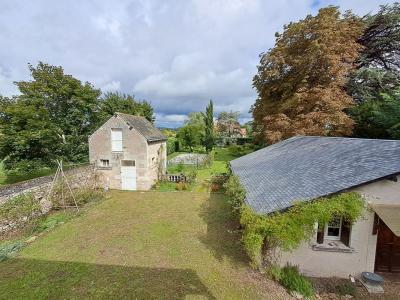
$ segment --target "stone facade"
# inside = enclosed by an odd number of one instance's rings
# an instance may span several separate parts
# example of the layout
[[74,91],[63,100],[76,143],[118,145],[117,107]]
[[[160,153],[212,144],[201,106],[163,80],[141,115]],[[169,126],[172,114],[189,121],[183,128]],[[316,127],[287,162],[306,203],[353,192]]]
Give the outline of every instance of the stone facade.
[[[93,134],[89,138],[89,159],[91,164],[95,165],[100,174],[101,182],[105,188],[118,189],[122,189],[121,174],[121,161],[129,160],[134,161],[136,169],[136,190],[148,190],[157,181],[159,171],[164,174],[166,169],[166,140],[156,141],[149,141],[133,126],[131,126],[121,118],[116,115],[111,118]],[[122,151],[118,152],[112,152],[111,129],[122,129]],[[110,166],[106,167],[101,165],[101,160],[107,160]]]

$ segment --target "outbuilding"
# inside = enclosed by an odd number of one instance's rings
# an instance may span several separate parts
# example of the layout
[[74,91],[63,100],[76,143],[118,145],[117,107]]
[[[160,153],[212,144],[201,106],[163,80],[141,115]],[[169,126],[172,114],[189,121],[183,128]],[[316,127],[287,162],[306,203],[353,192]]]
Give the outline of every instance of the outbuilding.
[[339,216],[326,224],[316,224],[315,235],[291,252],[282,252],[278,260],[282,266],[288,263],[299,266],[300,270],[307,275],[321,277],[329,277],[334,276],[346,278],[350,275],[358,276],[363,272],[400,272],[400,141],[351,138],[303,136],[297,136],[231,161],[232,171],[239,179],[246,191],[246,203],[258,214],[270,214],[288,209],[297,201],[309,201],[338,193],[351,191],[359,193],[366,202],[368,208],[362,217],[350,226]]
[[142,116],[138,116],[121,113],[116,113],[89,137],[89,157],[90,163],[94,165],[98,171],[104,186],[111,189],[134,190],[148,190],[166,171],[166,137],[152,123]]

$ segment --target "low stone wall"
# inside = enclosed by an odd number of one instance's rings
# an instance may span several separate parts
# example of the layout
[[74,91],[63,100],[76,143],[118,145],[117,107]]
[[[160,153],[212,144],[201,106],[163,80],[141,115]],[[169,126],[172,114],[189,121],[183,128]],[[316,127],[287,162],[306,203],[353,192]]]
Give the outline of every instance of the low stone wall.
[[[54,178],[54,174],[52,175],[44,176],[21,182],[5,186],[0,188],[0,205],[10,199],[14,197],[23,193],[33,193],[35,197],[39,199],[44,197],[50,188]],[[96,180],[93,180],[96,175],[96,171],[92,165],[88,165],[79,167],[65,171],[64,172],[70,182],[72,189],[83,185],[91,185],[96,184]]]

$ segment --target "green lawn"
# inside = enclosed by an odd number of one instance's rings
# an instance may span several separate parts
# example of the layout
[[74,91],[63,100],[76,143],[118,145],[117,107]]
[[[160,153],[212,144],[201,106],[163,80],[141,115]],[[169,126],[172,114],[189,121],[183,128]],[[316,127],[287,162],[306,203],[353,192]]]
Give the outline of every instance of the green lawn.
[[235,230],[236,225],[233,221],[224,195],[218,194],[178,192],[134,192],[112,191],[110,198],[94,205],[85,210],[77,217],[45,234],[23,249],[17,256],[0,263],[0,299],[76,299],[80,298],[125,299],[289,299],[282,287],[266,279],[259,273],[250,269],[240,243],[240,233]]

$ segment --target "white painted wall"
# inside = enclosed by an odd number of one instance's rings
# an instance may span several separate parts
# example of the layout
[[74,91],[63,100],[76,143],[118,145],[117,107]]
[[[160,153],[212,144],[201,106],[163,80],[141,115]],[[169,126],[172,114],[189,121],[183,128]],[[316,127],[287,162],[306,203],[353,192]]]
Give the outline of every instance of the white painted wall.
[[[312,249],[312,245],[316,243],[316,234],[310,241],[302,243],[298,248],[291,252],[282,252],[279,261],[282,266],[289,262],[294,265],[298,265],[301,272],[308,276],[323,277],[333,277],[331,276],[346,278],[350,275],[359,276],[361,272],[367,271],[372,272],[374,271],[377,236],[372,234],[373,228],[374,213],[370,210],[366,210],[363,217],[358,220],[352,227],[350,238],[350,247],[354,248],[354,253],[316,251]],[[386,180],[382,180],[359,187],[352,190],[361,194],[368,203],[395,203],[400,205],[400,175],[397,182]]]

